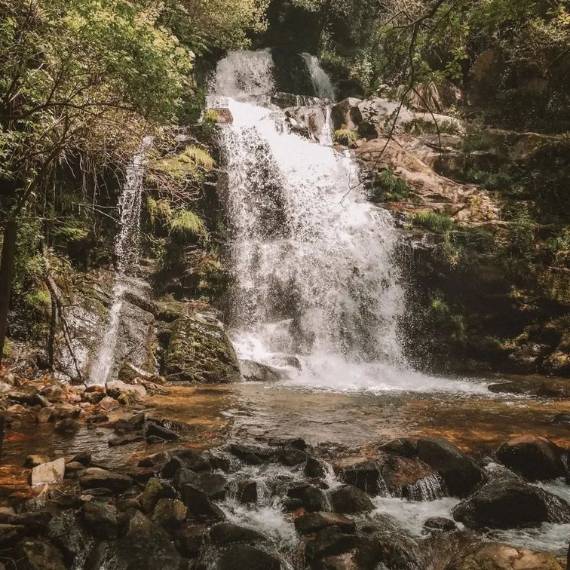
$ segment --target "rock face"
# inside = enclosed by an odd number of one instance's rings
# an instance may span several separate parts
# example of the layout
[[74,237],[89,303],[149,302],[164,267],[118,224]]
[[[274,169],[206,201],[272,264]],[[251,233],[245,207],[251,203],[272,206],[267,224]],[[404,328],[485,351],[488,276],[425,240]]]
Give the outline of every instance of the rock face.
[[482,569],[489,570],[564,570],[562,566],[555,557],[549,554],[545,553],[534,552],[524,548],[514,547],[502,544],[487,544],[480,545],[467,555],[459,560],[454,561],[453,566],[454,570],[478,570]]
[[455,520],[461,522],[470,528],[496,528],[500,529],[534,527],[546,522],[565,523],[570,522],[570,505],[560,498],[545,491],[538,487],[531,485],[512,477],[502,478],[500,477],[486,484],[471,496],[460,503],[454,508],[452,513]]
[[167,379],[171,381],[188,381],[198,383],[228,383],[240,381],[240,370],[236,355],[231,343],[225,332],[222,324],[213,313],[205,312],[197,312],[191,315],[179,317],[172,325],[172,330],[168,347],[165,357],[164,370]]
[[554,443],[544,438],[526,436],[509,440],[501,445],[496,452],[497,458],[506,466],[531,481],[552,479],[566,475],[566,469],[563,459],[565,452]]

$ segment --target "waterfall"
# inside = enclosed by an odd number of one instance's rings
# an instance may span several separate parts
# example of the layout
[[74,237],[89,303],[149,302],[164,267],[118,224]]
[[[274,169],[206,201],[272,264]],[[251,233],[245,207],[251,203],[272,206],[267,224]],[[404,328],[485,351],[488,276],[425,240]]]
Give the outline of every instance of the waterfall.
[[108,380],[114,365],[114,358],[119,332],[124,295],[128,288],[130,275],[138,263],[140,232],[140,220],[145,160],[146,152],[152,143],[152,137],[145,137],[140,148],[127,169],[126,178],[119,201],[119,210],[120,214],[119,231],[115,240],[116,274],[112,292],[112,301],[106,330],[99,349],[90,370],[89,379],[91,384],[104,385]]
[[332,101],[335,101],[335,89],[327,73],[323,70],[317,57],[307,53],[303,53],[302,56],[306,64],[313,86],[315,93],[318,97]]

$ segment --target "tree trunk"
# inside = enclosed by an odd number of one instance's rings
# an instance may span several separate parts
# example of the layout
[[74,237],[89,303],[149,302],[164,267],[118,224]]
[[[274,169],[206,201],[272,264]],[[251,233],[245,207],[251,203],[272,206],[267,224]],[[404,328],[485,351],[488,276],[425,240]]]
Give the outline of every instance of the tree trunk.
[[8,322],[8,314],[10,305],[10,301],[17,245],[17,222],[13,219],[8,219],[4,229],[1,264],[0,267],[0,364],[2,363]]

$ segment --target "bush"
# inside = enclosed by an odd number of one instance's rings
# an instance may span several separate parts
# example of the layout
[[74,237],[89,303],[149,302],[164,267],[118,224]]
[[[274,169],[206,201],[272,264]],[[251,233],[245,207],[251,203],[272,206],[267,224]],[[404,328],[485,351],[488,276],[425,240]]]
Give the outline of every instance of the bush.
[[205,224],[201,217],[190,210],[182,209],[174,213],[169,223],[170,232],[172,236],[182,241],[187,241],[193,239],[207,239],[208,233]]
[[396,175],[390,169],[385,169],[376,174],[370,200],[377,202],[390,202],[401,201],[409,198],[413,193],[409,185],[403,180]]
[[349,147],[354,145],[358,139],[358,135],[355,131],[347,129],[340,129],[335,131],[335,141],[339,144]]

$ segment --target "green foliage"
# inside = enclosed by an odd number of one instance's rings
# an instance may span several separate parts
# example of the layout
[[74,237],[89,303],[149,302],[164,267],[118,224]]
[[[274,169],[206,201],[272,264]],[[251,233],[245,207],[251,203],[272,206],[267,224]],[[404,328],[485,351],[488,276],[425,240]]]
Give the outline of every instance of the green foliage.
[[570,227],[565,227],[557,236],[550,238],[547,242],[547,248],[552,258],[552,263],[556,265],[556,266],[570,268]]
[[456,122],[449,120],[442,120],[437,122],[437,128],[435,122],[432,120],[420,117],[412,120],[404,125],[404,130],[409,133],[416,135],[427,134],[434,134],[438,133],[438,128],[440,134],[458,134],[460,130]]
[[337,129],[334,134],[335,141],[339,144],[350,147],[354,145],[358,139],[358,135],[356,131],[351,130],[347,129]]
[[530,261],[535,253],[535,237],[536,225],[527,207],[523,204],[516,204],[511,214],[511,219],[509,229],[507,252],[519,259]]
[[54,238],[69,242],[78,242],[87,238],[89,234],[89,230],[83,225],[79,225],[79,222],[72,221],[55,228],[53,232]]
[[453,219],[447,215],[429,211],[421,211],[423,212],[418,212],[413,216],[412,221],[413,225],[424,228],[435,233],[445,234],[454,229],[455,223]]
[[203,174],[211,171],[215,166],[215,161],[207,151],[197,146],[189,145],[184,151],[177,155],[152,161],[149,166],[151,170],[154,170],[173,178],[180,180],[187,177],[196,178]]
[[396,175],[390,169],[385,169],[376,174],[371,194],[371,200],[377,202],[395,202],[410,199],[413,194],[413,192],[409,185],[402,179]]
[[169,227],[171,234],[180,241],[186,241],[194,239],[207,239],[208,233],[204,222],[200,216],[190,210],[182,209],[173,213],[172,217],[169,222]]

